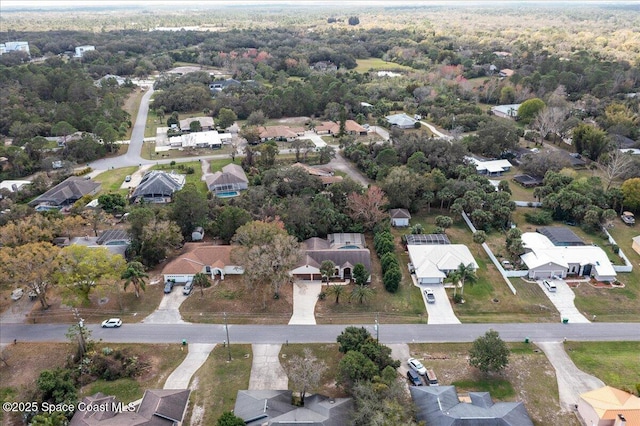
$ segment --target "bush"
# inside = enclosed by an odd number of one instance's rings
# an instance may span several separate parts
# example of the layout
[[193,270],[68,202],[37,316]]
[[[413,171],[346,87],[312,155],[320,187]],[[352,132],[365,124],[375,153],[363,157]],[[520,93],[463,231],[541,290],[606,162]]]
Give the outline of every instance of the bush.
[[553,220],[551,212],[544,210],[538,210],[530,214],[529,212],[525,213],[525,218],[529,223],[537,225],[546,225],[551,224]]
[[463,299],[462,295],[457,293],[455,295],[454,293],[453,299],[454,303],[458,304],[462,303]]
[[481,230],[480,231],[476,231],[473,235],[473,241],[478,244],[481,244],[485,242],[486,240],[486,232]]
[[325,300],[327,295],[328,294],[324,291],[321,291],[318,295],[318,299],[321,300]]
[[400,282],[402,278],[402,274],[399,267],[392,267],[385,272],[383,276],[383,281],[385,289],[390,293],[394,293],[398,290]]
[[615,254],[619,254],[620,249],[618,245],[616,244],[612,244],[612,250]]
[[397,258],[394,253],[385,253],[381,258],[381,264],[383,273],[387,271],[389,269],[393,267],[398,267],[399,269],[399,264]]

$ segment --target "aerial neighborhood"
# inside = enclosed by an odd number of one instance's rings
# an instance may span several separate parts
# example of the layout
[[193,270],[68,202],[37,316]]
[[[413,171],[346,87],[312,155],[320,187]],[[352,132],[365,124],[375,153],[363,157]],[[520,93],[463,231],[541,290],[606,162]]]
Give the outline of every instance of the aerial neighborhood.
[[51,3],[38,8],[8,0],[0,18],[0,390],[2,425],[219,425],[556,425],[640,426],[640,230],[634,222],[640,208],[640,34],[636,31],[640,10],[624,2],[562,5],[520,3],[352,5],[199,2],[181,11],[161,3],[93,4],[65,9]]

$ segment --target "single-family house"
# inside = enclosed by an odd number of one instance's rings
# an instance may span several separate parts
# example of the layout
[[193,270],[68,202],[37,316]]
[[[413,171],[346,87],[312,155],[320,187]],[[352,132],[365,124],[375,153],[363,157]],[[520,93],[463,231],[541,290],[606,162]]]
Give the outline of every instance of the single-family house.
[[501,69],[499,73],[499,77],[506,78],[504,77],[509,77],[513,76],[515,72],[511,69],[505,68],[506,69]]
[[628,148],[626,149],[619,149],[620,152],[631,155],[640,155],[640,149],[636,148]]
[[[259,127],[258,130],[260,135],[261,141],[275,140],[278,141],[285,141],[290,142],[298,138],[300,135],[299,129],[293,129],[288,126],[268,126],[264,127]],[[304,134],[304,131],[301,132]]]
[[390,126],[399,128],[404,129],[410,129],[415,128],[415,123],[417,122],[414,118],[410,117],[407,114],[402,113],[390,115],[385,117],[387,121]]
[[11,52],[18,51],[27,52],[25,53],[30,54],[29,42],[24,41],[9,41],[4,43],[0,43],[0,55]]
[[29,205],[36,208],[38,210],[57,209],[73,205],[77,201],[85,195],[95,195],[101,190],[101,184],[93,181],[85,177],[73,176],[68,178],[43,194],[31,201]]
[[500,176],[504,173],[510,171],[513,166],[507,159],[489,160],[483,160],[472,156],[468,156],[464,158],[468,163],[474,165],[478,174],[481,174],[489,176]]
[[321,135],[326,134],[330,135],[339,133],[339,128],[340,128],[339,124],[332,121],[324,121],[326,122],[322,122],[314,128],[315,133]]
[[180,148],[207,148],[220,149],[226,143],[230,143],[232,139],[232,135],[229,133],[220,133],[215,130],[209,130],[207,131],[188,133],[176,136],[169,137],[169,144],[171,149]]
[[460,264],[471,265],[474,270],[479,267],[473,256],[467,246],[459,244],[438,244],[416,245],[407,245],[410,261],[410,271],[415,274],[418,284],[438,284],[443,283],[448,274],[458,268]]
[[390,209],[389,212],[392,226],[397,227],[405,227],[409,226],[409,220],[411,219],[411,215],[407,209]]
[[239,195],[239,191],[248,189],[248,179],[242,167],[234,163],[230,163],[222,168],[222,170],[206,177],[206,181],[208,189],[220,197],[227,197]]
[[188,118],[179,121],[179,125],[181,132],[190,132],[190,127],[192,122],[199,122],[201,127],[201,131],[214,130],[214,121],[213,117],[205,116],[196,117]]
[[234,410],[234,414],[243,419],[247,426],[286,425],[301,424],[313,426],[342,426],[350,424],[353,411],[353,402],[351,398],[331,398],[317,394],[306,396],[303,407],[292,404],[292,390],[240,390],[237,394]]
[[95,46],[91,45],[82,45],[84,46],[79,46],[75,47],[75,51],[74,56],[76,58],[82,58],[86,52],[95,50]]
[[326,166],[310,166],[306,164],[302,163],[295,163],[290,167],[296,167],[300,168],[304,170],[309,174],[313,176],[317,176],[321,181],[324,187],[327,187],[335,183],[343,181],[343,177],[334,174],[334,170],[330,167]]
[[328,235],[326,239],[315,237],[303,241],[302,246],[303,253],[302,260],[290,271],[290,275],[297,279],[304,280],[322,280],[320,268],[323,261],[330,260],[335,264],[336,268],[333,276],[338,278],[347,280],[352,278],[353,268],[358,263],[363,264],[366,270],[371,272],[371,259],[370,251],[366,247],[365,239],[363,234],[353,233],[336,233]]
[[423,422],[428,425],[482,426],[533,426],[533,423],[522,401],[514,402],[503,402],[493,403],[489,392],[468,392],[469,402],[462,402],[454,386],[410,386],[411,397],[416,407],[416,417],[419,422]]
[[32,183],[31,181],[23,180],[5,180],[0,182],[0,190],[4,190],[14,193],[12,192],[17,192],[23,187],[26,185],[30,185]]
[[640,398],[627,392],[609,386],[605,386],[600,388],[581,394],[577,405],[577,410],[582,419],[584,424],[591,426],[640,426]]
[[321,72],[334,72],[338,70],[338,66],[335,64],[329,61],[319,61],[309,66],[311,67],[309,68],[314,71]]
[[126,252],[131,242],[131,237],[129,233],[126,229],[114,228],[102,232],[99,236],[95,237],[87,235],[80,237],[74,237],[70,239],[57,239],[54,243],[60,246],[65,246],[75,244],[91,248],[98,249],[102,248],[106,249],[112,254],[118,254],[126,258]]
[[139,202],[143,200],[148,203],[167,203],[171,202],[173,193],[180,190],[185,185],[186,176],[181,174],[173,173],[168,173],[163,171],[151,170],[144,175],[140,183],[133,192],[130,197],[130,202]]
[[640,255],[640,235],[637,236],[632,238],[632,249],[637,253]]
[[231,252],[236,247],[229,245],[204,245],[201,243],[186,243],[184,246],[184,253],[171,261],[164,267],[162,271],[165,281],[171,280],[177,283],[185,283],[192,280],[196,273],[204,273],[213,278],[219,275],[221,280],[227,275],[239,275],[244,273],[244,268],[239,265],[235,265],[231,260]]
[[76,411],[69,424],[71,426],[140,426],[144,425],[153,426],[174,426],[182,424],[191,391],[187,389],[161,389],[157,390],[146,390],[139,405],[121,403],[113,396],[108,396],[100,392],[83,398],[82,403],[85,408]]
[[516,175],[513,179],[515,182],[526,188],[532,188],[538,186],[542,186],[543,184],[543,179],[528,175]]
[[224,90],[230,87],[239,86],[241,85],[241,82],[237,80],[229,78],[229,79],[222,80],[218,81],[214,81],[209,84],[209,88],[212,93],[216,93]]
[[525,251],[521,258],[529,270],[528,277],[532,279],[538,279],[549,278],[555,275],[564,278],[568,276],[578,276],[593,277],[599,281],[615,281],[617,275],[606,253],[599,247],[588,245],[556,245],[545,235],[535,232],[523,233],[521,237]]
[[518,115],[518,110],[521,104],[508,104],[506,105],[500,105],[492,107],[491,110],[494,115],[498,117],[506,118],[517,119]]

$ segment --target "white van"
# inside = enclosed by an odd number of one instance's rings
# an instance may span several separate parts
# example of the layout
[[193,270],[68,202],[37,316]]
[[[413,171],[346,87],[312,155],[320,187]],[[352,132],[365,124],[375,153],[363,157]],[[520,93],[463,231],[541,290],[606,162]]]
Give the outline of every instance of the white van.
[[557,289],[555,283],[551,282],[547,280],[543,280],[543,283],[549,292],[556,292]]

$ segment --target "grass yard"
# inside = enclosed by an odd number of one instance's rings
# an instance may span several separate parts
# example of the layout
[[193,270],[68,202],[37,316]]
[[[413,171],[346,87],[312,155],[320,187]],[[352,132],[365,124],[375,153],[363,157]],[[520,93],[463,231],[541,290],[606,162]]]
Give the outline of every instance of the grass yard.
[[128,194],[128,189],[120,189],[120,187],[124,181],[125,177],[134,173],[139,168],[135,166],[125,167],[106,171],[100,174],[93,179],[95,181],[101,183],[102,187],[101,193],[120,192],[124,195]]
[[469,366],[467,358],[471,344],[410,344],[411,354],[422,361],[427,368],[433,368],[441,385],[455,385],[459,393],[463,394],[470,391],[490,391],[493,401],[523,401],[534,424],[540,426],[558,424],[577,426],[580,424],[573,414],[562,412],[559,402],[559,395],[555,371],[543,353],[533,345],[521,343],[507,344],[511,350],[510,363],[502,374],[484,375],[474,368]]
[[578,368],[601,379],[607,385],[629,391],[633,393],[637,392],[636,387],[640,382],[640,342],[567,342],[565,346],[567,353]]
[[[211,287],[204,289],[202,296],[200,288],[195,288],[192,293],[180,307],[180,313],[185,321],[203,323],[223,323],[224,319],[223,313],[226,312],[228,322],[236,324],[287,324],[293,312],[293,293],[292,286],[288,284],[281,286],[279,299],[272,299],[273,293],[270,287],[256,288],[249,288],[241,276],[228,275],[224,280],[216,280]],[[266,308],[262,307],[264,301]]]
[[174,171],[177,173],[186,173],[186,170],[190,167],[194,169],[194,173],[186,174],[186,183],[191,183],[195,184],[199,191],[205,194],[208,192],[206,184],[202,179],[202,165],[200,161],[190,162],[178,163],[173,165],[169,164],[160,164],[152,167],[152,169],[157,170]]
[[391,62],[385,61],[379,58],[369,58],[365,59],[357,59],[357,66],[355,69],[356,72],[363,73],[367,72],[371,70],[378,71],[376,70],[399,71],[415,71],[414,69],[408,66],[398,64]]
[[233,410],[238,390],[248,390],[252,362],[250,345],[230,345],[232,361],[228,363],[228,348],[218,344],[211,353],[205,363],[193,376],[191,386],[192,391],[189,405],[183,423],[185,425],[214,425],[223,412]]
[[[280,361],[284,369],[287,369],[286,364],[291,361],[292,356],[304,357],[303,351],[306,348],[310,349],[315,357],[320,361],[324,361],[327,368],[323,375],[318,389],[310,389],[307,394],[316,393],[335,398],[344,397],[348,396],[340,389],[336,385],[335,376],[342,354],[339,353],[337,344],[293,344],[291,345],[283,345],[280,352]],[[292,382],[289,380],[289,389],[296,392],[301,390],[292,387]]]
[[100,392],[110,395],[115,395],[121,402],[128,403],[141,398],[147,389],[162,389],[166,379],[184,359],[188,352],[178,344],[156,344],[152,345],[130,344],[99,344],[96,349],[98,351],[107,346],[112,349],[127,349],[133,353],[137,354],[141,361],[149,363],[149,368],[142,376],[135,378],[123,378],[113,381],[108,381],[100,379],[83,387],[79,394],[80,398]]
[[131,138],[131,134],[133,129],[133,124],[135,124],[137,117],[142,98],[146,92],[146,91],[135,88],[131,93],[124,103],[123,108],[130,116],[130,120],[132,124],[132,127],[128,128],[125,137],[127,140]]

